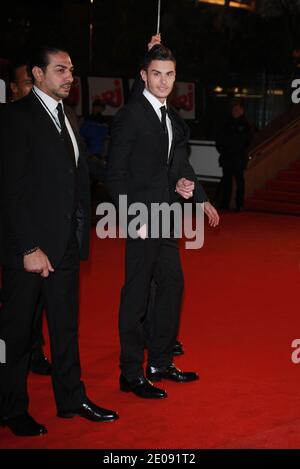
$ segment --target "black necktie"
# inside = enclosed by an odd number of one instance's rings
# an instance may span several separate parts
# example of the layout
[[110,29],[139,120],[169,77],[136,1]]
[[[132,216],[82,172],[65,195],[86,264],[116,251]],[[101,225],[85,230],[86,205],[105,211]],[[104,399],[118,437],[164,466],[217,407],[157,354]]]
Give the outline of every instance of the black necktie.
[[163,107],[160,107],[161,115],[162,116],[161,121],[163,129],[164,136],[164,140],[165,152],[167,156],[167,160],[168,160],[169,146],[169,138],[167,125],[166,120],[167,110],[165,106],[161,106]]
[[60,123],[61,129],[61,136],[64,142],[66,150],[68,155],[71,159],[74,164],[75,162],[75,157],[73,144],[65,122],[65,116],[62,108],[62,104],[60,103],[59,102],[56,108],[58,112],[58,118]]

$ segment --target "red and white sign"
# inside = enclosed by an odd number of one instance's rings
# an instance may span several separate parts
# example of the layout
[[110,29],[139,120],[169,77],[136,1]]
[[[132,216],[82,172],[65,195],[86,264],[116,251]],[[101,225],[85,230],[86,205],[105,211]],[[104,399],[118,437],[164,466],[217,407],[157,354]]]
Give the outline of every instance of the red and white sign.
[[115,115],[120,108],[124,105],[124,94],[122,80],[121,78],[111,78],[93,77],[89,77],[88,80],[89,88],[90,104],[90,112],[92,108],[92,103],[96,100],[100,100],[105,106],[105,110],[102,115]]
[[192,82],[175,82],[174,89],[172,93],[171,102],[172,107],[176,109],[183,119],[195,119],[195,84]]
[[72,107],[78,117],[82,115],[82,99],[81,82],[81,78],[77,76],[74,76],[74,78],[70,91],[69,95],[66,101]]

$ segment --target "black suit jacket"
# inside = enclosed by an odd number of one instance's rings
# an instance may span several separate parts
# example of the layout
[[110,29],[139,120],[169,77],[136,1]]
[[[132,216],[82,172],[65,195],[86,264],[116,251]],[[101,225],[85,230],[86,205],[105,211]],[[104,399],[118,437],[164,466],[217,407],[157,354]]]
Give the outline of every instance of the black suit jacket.
[[75,194],[78,187],[79,207],[76,214],[79,220],[77,235],[80,243],[80,252],[82,260],[88,256],[90,219],[89,180],[84,146],[81,141],[74,116],[69,108],[65,107],[65,111],[71,124],[78,143],[79,151],[78,169],[67,154],[64,144],[53,121],[34,94],[30,92],[28,96],[14,103],[8,104],[1,113],[0,138],[1,153],[0,158],[1,197],[0,206],[1,262],[5,265],[23,267],[23,253],[37,245],[45,252],[54,267],[59,263],[63,256],[69,239]]
[[143,202],[149,208],[152,202],[163,202],[172,203],[179,198],[175,191],[177,180],[183,177],[195,181],[194,202],[202,202],[207,200],[206,194],[197,180],[193,169],[188,160],[188,140],[189,134],[187,126],[178,114],[173,109],[169,109],[169,116],[172,122],[173,136],[171,149],[168,162],[164,152],[163,129],[160,121],[152,106],[142,93],[139,96],[136,92],[128,103],[120,110],[115,119],[112,127],[110,148],[108,158],[107,184],[113,199],[117,204],[119,194],[127,194],[129,203],[136,202]]

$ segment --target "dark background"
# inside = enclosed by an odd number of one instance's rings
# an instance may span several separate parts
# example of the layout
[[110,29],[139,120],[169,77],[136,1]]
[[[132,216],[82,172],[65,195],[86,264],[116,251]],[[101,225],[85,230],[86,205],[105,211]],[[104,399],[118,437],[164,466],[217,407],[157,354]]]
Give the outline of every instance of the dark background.
[[[259,128],[290,107],[291,81],[298,73],[298,55],[300,47],[300,2],[296,0],[258,0],[254,11],[211,5],[192,0],[162,0],[161,21],[162,41],[173,50],[177,59],[178,80],[195,81],[197,86],[197,119],[189,124],[194,138],[213,139],[219,124],[225,118],[229,105],[233,98],[242,94],[248,117]],[[41,1],[12,1],[1,4],[0,25],[0,58],[13,60],[21,56],[27,56],[37,43],[57,43],[69,49],[77,75],[120,76],[124,78],[136,77],[139,63],[146,49],[147,42],[156,31],[157,15],[157,0],[94,0],[93,5],[89,0]],[[89,25],[93,23],[93,33],[91,41]],[[222,88],[222,94],[215,91],[216,85]]]

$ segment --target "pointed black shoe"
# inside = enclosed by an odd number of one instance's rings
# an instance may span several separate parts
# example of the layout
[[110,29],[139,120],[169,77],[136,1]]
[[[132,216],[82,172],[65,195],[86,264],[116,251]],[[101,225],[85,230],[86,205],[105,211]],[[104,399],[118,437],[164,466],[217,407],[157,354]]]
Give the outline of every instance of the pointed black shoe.
[[30,369],[33,373],[41,375],[51,375],[52,369],[51,364],[48,360],[46,356],[45,356],[42,348],[40,347],[39,347],[34,350],[33,350],[30,361]]
[[119,417],[116,411],[102,408],[93,403],[88,399],[83,403],[82,403],[80,407],[76,409],[67,411],[58,411],[57,416],[61,418],[72,418],[76,416],[79,416],[91,421],[97,422],[100,421],[104,422],[117,420]]
[[183,345],[180,341],[176,340],[173,350],[173,355],[175,356],[179,356],[184,354]]
[[143,398],[154,399],[159,399],[168,397],[166,391],[161,389],[157,388],[151,383],[143,376],[132,381],[128,381],[123,375],[120,375],[120,390],[124,392],[132,392],[139,397]]
[[19,436],[39,436],[43,435],[47,433],[46,427],[38,423],[33,419],[29,413],[27,413],[15,417],[9,418],[3,418],[1,421],[1,426],[7,427],[11,430],[14,435]]
[[161,381],[162,379],[166,379],[171,380],[177,382],[189,382],[194,381],[199,379],[198,373],[194,372],[184,372],[177,368],[173,364],[168,367],[158,368],[151,366],[147,366],[146,375],[148,379],[154,382]]

